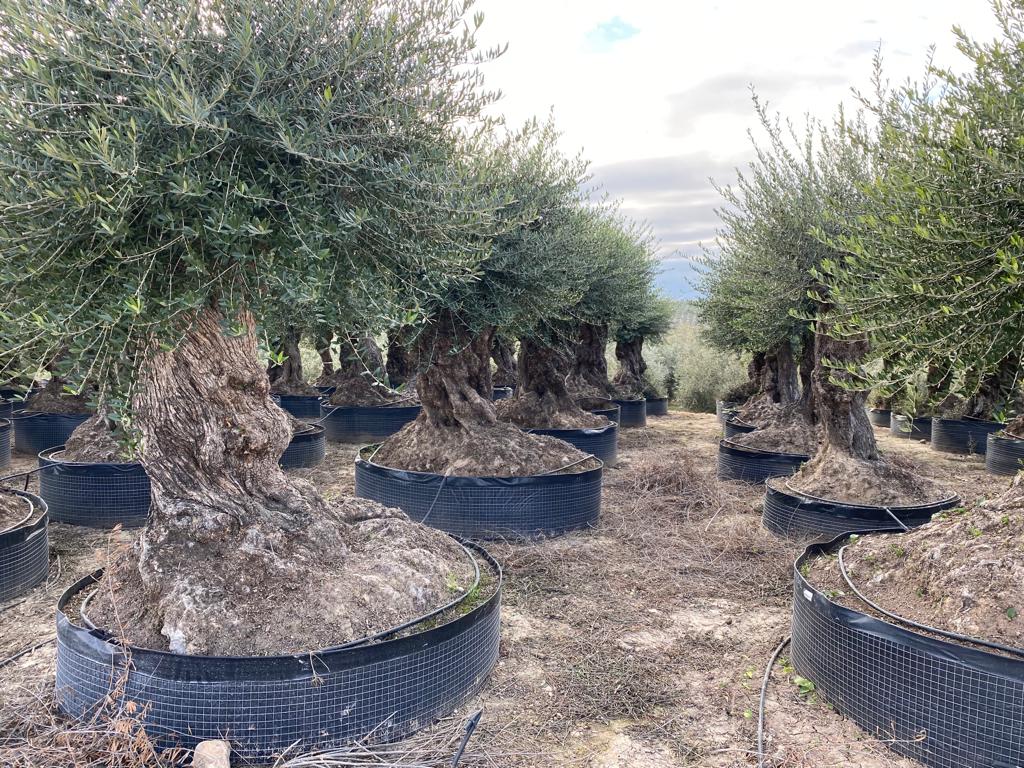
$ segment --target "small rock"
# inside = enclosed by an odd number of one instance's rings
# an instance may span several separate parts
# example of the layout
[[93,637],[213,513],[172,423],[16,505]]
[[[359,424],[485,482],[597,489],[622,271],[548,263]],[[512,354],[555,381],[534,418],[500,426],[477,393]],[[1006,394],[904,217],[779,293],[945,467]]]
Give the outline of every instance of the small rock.
[[191,768],[230,768],[230,743],[223,740],[207,740],[199,743],[195,749]]

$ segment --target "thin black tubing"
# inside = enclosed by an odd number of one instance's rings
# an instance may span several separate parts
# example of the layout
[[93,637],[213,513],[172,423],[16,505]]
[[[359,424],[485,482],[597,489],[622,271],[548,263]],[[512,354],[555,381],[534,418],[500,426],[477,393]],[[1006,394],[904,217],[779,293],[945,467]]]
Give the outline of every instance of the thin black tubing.
[[786,636],[775,649],[767,665],[762,681],[759,702],[757,738],[757,746],[758,768],[764,768],[764,738],[765,710],[767,691],[771,672],[782,651],[791,641],[791,636]]
[[845,545],[838,550],[838,561],[840,572],[845,582],[858,598],[873,609],[894,621],[919,630],[939,635],[950,639],[982,646],[1024,657],[1024,649],[1014,647],[937,628],[919,623],[893,613],[881,607],[862,594],[853,582],[846,570],[843,558],[844,550],[850,545]]

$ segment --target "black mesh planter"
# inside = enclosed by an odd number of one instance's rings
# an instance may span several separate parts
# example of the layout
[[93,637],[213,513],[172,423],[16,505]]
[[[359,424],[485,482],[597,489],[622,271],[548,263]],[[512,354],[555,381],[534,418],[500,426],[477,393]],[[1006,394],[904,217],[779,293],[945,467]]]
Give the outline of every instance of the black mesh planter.
[[951,453],[985,455],[987,448],[988,435],[1001,431],[1005,426],[1004,424],[967,417],[960,419],[950,419],[937,417],[932,420],[931,445],[936,451]]
[[510,387],[495,387],[492,391],[492,400],[496,401],[513,397],[513,389]]
[[604,416],[611,421],[618,423],[620,419],[620,407],[609,400],[599,405],[596,403],[587,403],[581,402],[579,403],[582,409],[594,414]]
[[263,764],[286,750],[293,754],[348,744],[368,737],[377,742],[399,740],[453,712],[479,691],[498,658],[501,587],[500,568],[486,553],[478,551],[477,564],[492,571],[497,582],[494,594],[464,614],[431,629],[428,616],[399,636],[397,630],[377,639],[303,654],[260,657],[211,657],[180,655],[125,646],[107,641],[105,633],[74,624],[65,611],[70,599],[95,583],[98,573],[72,586],[58,602],[56,688],[59,707],[73,718],[86,718],[103,699],[115,691],[121,700],[135,703],[144,727],[162,749],[173,746],[191,748],[204,739],[229,739],[235,759]]
[[293,435],[291,441],[279,460],[280,467],[288,469],[309,468],[318,465],[323,461],[326,453],[326,429],[320,425],[309,425],[310,429]]
[[395,433],[418,416],[422,407],[418,405],[386,407],[357,407],[324,405],[325,415],[322,422],[326,429],[327,439],[334,442],[357,443],[378,442]]
[[274,394],[273,399],[286,411],[297,419],[304,420],[317,420],[321,418],[321,410],[322,396],[289,395],[283,394]]
[[[10,405],[11,413],[17,413],[25,409],[27,395],[25,391],[11,388],[0,388],[0,401],[7,401]],[[0,404],[0,409],[2,409],[2,404]]]
[[618,423],[621,428],[642,427],[646,427],[646,400],[641,399],[637,400],[615,400],[611,401],[620,407],[620,416]]
[[934,514],[960,505],[960,497],[954,496],[927,504],[883,507],[840,502],[820,499],[795,491],[778,489],[768,482],[764,500],[762,522],[767,529],[780,536],[800,540],[832,538],[841,533],[849,532],[885,530],[902,530],[893,515],[909,528],[929,522]]
[[738,410],[741,404],[731,401],[716,400],[716,416],[720,423],[724,425],[728,417]]
[[371,456],[375,448],[371,446],[360,453],[355,465],[355,491],[357,496],[402,509],[414,520],[467,539],[524,539],[554,536],[595,525],[600,514],[602,466],[584,472],[521,477],[463,477],[399,470],[380,466],[364,456]]
[[668,415],[668,397],[661,398],[646,398],[646,415],[649,416],[659,417]]
[[63,446],[39,453],[39,493],[48,505],[50,519],[54,522],[97,528],[134,527],[143,526],[148,518],[151,502],[150,481],[140,463],[90,463],[67,461],[62,458]]
[[528,433],[553,437],[568,443],[582,451],[593,455],[602,461],[605,465],[613,465],[617,460],[617,426],[614,422],[603,427],[580,429],[527,429]]
[[986,464],[986,469],[993,474],[1013,476],[1024,467],[1024,439],[1012,437],[1008,435],[990,434],[987,439]]
[[0,493],[16,495],[25,501],[25,517],[17,524],[0,532],[0,603],[18,596],[45,580],[48,572],[48,520],[46,503],[34,494],[4,488]]
[[806,455],[772,452],[744,446],[723,439],[719,444],[717,472],[719,478],[725,480],[734,480],[757,484],[762,483],[769,478],[793,475],[810,457]]
[[724,434],[727,439],[742,434],[746,434],[755,431],[756,427],[735,418],[725,421],[724,430]]
[[0,419],[10,419],[14,413],[14,403],[10,400],[0,398]]
[[64,445],[74,430],[91,416],[91,414],[57,414],[28,411],[22,411],[13,418],[15,437],[15,449],[21,453],[36,455],[43,451]]
[[924,417],[912,418],[892,413],[890,421],[890,432],[895,438],[906,439],[923,440],[927,441],[931,439],[932,423],[932,417]]
[[897,752],[932,768],[1010,768],[1024,764],[1024,659],[998,655],[914,632],[832,602],[806,579],[800,570],[809,559],[836,549],[847,538],[810,548],[795,562],[791,662],[799,675],[813,682],[818,696]]
[[892,413],[891,409],[882,409],[870,408],[867,412],[870,423],[875,426],[884,427],[889,427],[891,419]]
[[0,468],[4,468],[10,464],[11,456],[11,446],[12,422],[8,419],[0,419]]

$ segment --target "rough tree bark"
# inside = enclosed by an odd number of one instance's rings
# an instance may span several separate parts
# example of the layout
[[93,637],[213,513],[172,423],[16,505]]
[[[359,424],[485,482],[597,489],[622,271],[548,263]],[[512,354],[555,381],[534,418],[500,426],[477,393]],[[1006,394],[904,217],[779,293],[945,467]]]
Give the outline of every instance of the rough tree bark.
[[568,382],[575,395],[587,397],[607,398],[615,396],[615,392],[609,380],[605,352],[608,340],[608,326],[584,323],[579,326]]
[[558,470],[582,459],[586,456],[562,441],[527,434],[512,424],[498,421],[491,397],[493,388],[490,366],[492,327],[474,334],[453,314],[445,313],[418,337],[415,349],[417,359],[428,363],[417,379],[417,388],[424,409],[415,421],[387,440],[376,453],[376,462],[392,467],[442,474],[480,476],[518,476]]
[[132,643],[182,653],[263,655],[306,651],[337,644],[398,623],[445,602],[451,573],[463,584],[471,575],[463,553],[443,534],[412,523],[400,513],[360,499],[325,500],[310,483],[286,476],[276,462],[292,436],[286,414],[271,401],[268,378],[259,363],[252,317],[240,318],[249,332],[230,337],[221,332],[221,314],[213,309],[199,312],[176,349],[155,353],[141,374],[141,389],[132,407],[141,438],[141,459],[152,483],[152,518],[134,545],[114,558],[90,608],[91,619]]
[[389,333],[388,338],[386,367],[385,368],[389,385],[393,388],[398,388],[413,380],[417,374],[417,367],[415,358],[412,352],[410,339],[411,329],[403,327]]
[[605,425],[609,421],[604,417],[595,415],[583,410],[569,393],[560,366],[563,357],[559,349],[532,337],[522,337],[520,341],[520,348],[518,360],[519,388],[514,397],[496,402],[499,418],[525,428],[568,429],[578,429]]
[[267,371],[273,393],[281,394],[317,396],[319,392],[304,380],[300,346],[300,333],[295,327],[288,327],[284,333],[280,341],[279,351],[285,356],[281,364],[271,364]]
[[332,386],[336,388],[329,398],[330,404],[338,406],[382,406],[412,399],[399,396],[378,380],[384,373],[383,355],[370,334],[358,336],[338,333],[339,357],[337,368],[328,376],[324,376],[317,382],[322,386]]
[[517,365],[514,342],[494,332],[491,343],[491,358],[497,367],[493,375],[493,382],[495,387],[506,387],[514,389],[517,385]]
[[816,410],[816,402],[814,396],[813,376],[816,354],[814,333],[810,331],[805,331],[802,337],[802,346],[799,364],[800,396],[797,407],[807,420],[812,423],[817,423],[818,418]]
[[320,378],[330,377],[334,373],[335,367],[331,350],[332,338],[332,333],[321,334],[317,338],[317,350],[322,362],[322,369]]
[[627,341],[616,341],[615,354],[620,367],[613,381],[620,392],[631,397],[647,397],[656,398],[662,396],[646,377],[647,365],[643,355],[644,338],[639,336]]
[[793,354],[792,344],[787,341],[777,347],[774,352],[775,370],[775,390],[773,394],[774,401],[781,405],[786,406],[798,402],[800,397],[798,364]]

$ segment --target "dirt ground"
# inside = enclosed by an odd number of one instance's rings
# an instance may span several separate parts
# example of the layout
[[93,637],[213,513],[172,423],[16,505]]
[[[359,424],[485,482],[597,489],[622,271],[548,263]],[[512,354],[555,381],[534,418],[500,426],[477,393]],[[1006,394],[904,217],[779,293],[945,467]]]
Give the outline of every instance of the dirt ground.
[[[667,768],[671,766],[756,766],[757,716],[761,677],[774,648],[789,631],[792,563],[799,547],[768,535],[759,524],[761,488],[717,481],[714,475],[720,427],[713,415],[673,412],[670,416],[650,419],[648,429],[621,429],[618,466],[606,470],[602,517],[598,529],[531,544],[493,544],[488,548],[504,564],[505,576],[501,657],[484,691],[465,711],[483,710],[482,722],[459,766],[466,768]],[[767,766],[774,768],[886,768],[912,766],[811,695],[802,694],[784,654],[772,672],[767,708]],[[132,535],[51,525],[51,570],[46,584],[0,608],[0,661],[53,637],[53,607],[61,589],[102,564],[108,547]],[[987,474],[980,459],[941,455],[920,443],[892,438],[887,430],[875,429],[884,450],[921,463],[921,473],[938,480],[970,502],[1004,488],[1010,481]],[[52,682],[54,651],[52,643],[19,657],[0,672],[0,700],[39,708],[38,693]],[[331,496],[352,493],[355,446],[329,444],[327,460],[315,469],[297,471]],[[35,460],[18,458],[10,472],[32,468]]]

